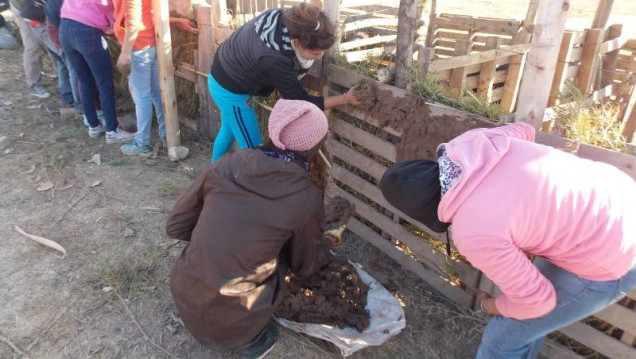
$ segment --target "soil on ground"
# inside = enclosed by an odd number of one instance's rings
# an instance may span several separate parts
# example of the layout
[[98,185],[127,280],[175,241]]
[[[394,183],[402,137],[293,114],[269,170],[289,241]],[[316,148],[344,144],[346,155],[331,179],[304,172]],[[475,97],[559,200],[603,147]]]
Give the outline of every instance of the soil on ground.
[[300,323],[311,323],[337,326],[340,328],[355,327],[360,333],[369,326],[369,312],[365,309],[367,301],[368,285],[362,281],[353,267],[344,256],[333,256],[329,264],[315,273],[311,278],[301,279],[292,274],[285,277],[287,293],[283,302],[276,312],[276,316]]

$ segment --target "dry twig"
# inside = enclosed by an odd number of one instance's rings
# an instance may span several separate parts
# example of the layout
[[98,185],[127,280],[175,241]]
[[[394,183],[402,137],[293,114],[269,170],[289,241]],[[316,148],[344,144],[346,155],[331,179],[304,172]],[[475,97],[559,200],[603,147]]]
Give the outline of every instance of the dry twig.
[[169,357],[178,359],[178,357],[168,351],[159,345],[154,342],[146,333],[135,318],[128,307],[125,302],[116,289],[112,292],[114,292],[122,304],[125,308],[127,313],[137,327],[141,332],[146,340],[151,344],[169,356]]
[[56,250],[62,253],[64,258],[66,255],[66,250],[60,245],[56,242],[40,236],[30,234],[26,232],[22,229],[16,225],[13,226],[15,231],[32,240],[43,245]]
[[63,219],[68,212],[76,205],[87,195],[91,192],[91,189],[90,188],[81,196],[67,208],[65,212],[54,222],[50,225],[49,229],[50,229],[56,225],[59,221]]

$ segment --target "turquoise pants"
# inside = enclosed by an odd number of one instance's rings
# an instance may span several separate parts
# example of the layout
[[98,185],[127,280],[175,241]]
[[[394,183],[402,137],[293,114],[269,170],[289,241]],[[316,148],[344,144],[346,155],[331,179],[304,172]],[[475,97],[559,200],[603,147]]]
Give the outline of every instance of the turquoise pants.
[[229,151],[234,141],[236,141],[239,149],[253,148],[262,144],[262,140],[256,114],[251,104],[252,95],[246,94],[236,94],[229,91],[222,87],[211,74],[208,77],[209,91],[221,114],[221,127],[215,139],[212,152],[211,161],[213,163]]

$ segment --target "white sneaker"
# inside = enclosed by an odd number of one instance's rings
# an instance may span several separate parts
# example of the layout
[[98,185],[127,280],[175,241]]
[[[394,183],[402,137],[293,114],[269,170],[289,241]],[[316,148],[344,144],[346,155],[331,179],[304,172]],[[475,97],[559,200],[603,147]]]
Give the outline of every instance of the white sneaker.
[[109,144],[129,141],[130,140],[134,138],[135,134],[124,130],[119,127],[114,131],[107,131],[106,134],[106,143]]
[[88,128],[88,134],[90,138],[96,138],[103,134],[103,133],[107,131],[105,129],[101,124],[93,128],[91,127]]

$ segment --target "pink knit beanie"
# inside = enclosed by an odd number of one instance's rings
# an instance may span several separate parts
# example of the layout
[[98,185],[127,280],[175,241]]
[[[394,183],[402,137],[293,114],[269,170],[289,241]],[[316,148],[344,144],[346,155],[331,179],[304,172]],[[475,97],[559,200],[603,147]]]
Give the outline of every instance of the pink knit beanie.
[[270,139],[276,147],[283,150],[302,151],[306,151],[311,149],[317,145],[325,136],[328,130],[328,123],[325,114],[315,105],[307,101],[295,100],[288,100],[280,99],[275,105],[269,117],[268,130]]

